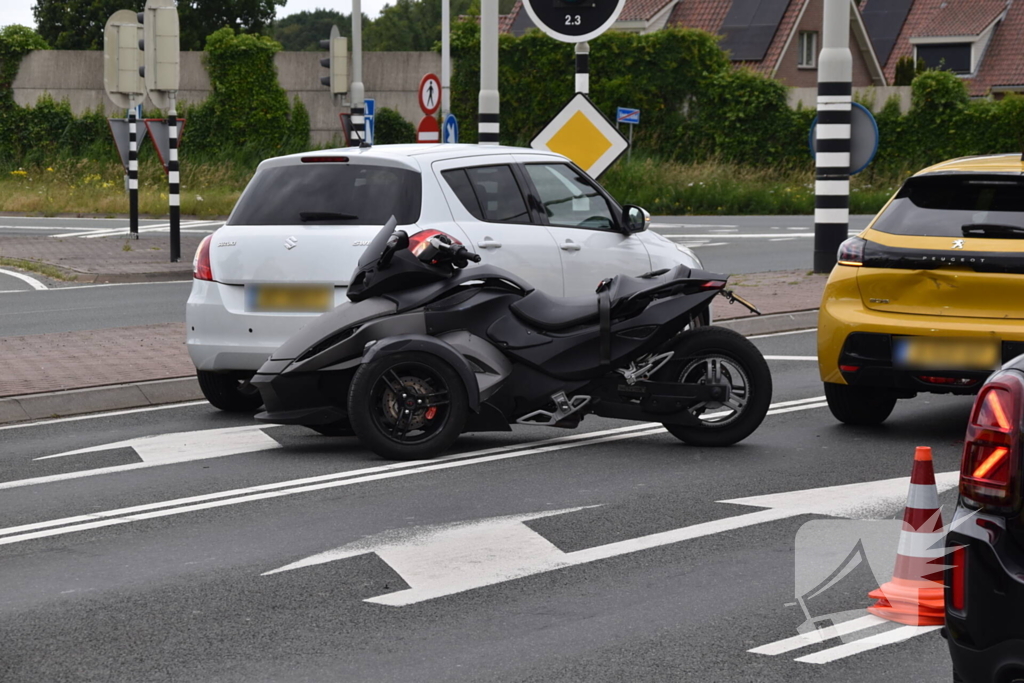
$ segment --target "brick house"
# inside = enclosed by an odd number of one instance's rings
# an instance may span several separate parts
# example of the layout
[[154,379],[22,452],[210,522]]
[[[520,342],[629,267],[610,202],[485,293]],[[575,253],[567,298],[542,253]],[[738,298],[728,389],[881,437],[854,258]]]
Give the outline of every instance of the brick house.
[[[811,87],[817,84],[817,55],[819,50],[824,0],[627,0],[614,29],[645,33],[669,27],[697,28],[722,36],[722,47],[729,51],[734,62],[796,87]],[[855,0],[851,0],[851,28],[850,45],[853,56],[853,86],[886,85],[886,78]],[[534,26],[518,1],[512,11],[501,18],[501,31],[519,35]]]
[[923,60],[928,67],[942,67],[953,71],[965,80],[970,94],[975,97],[993,96],[999,98],[1007,92],[1024,92],[1024,4],[1023,0],[862,0],[860,9],[889,82],[894,78],[897,62],[904,56]]

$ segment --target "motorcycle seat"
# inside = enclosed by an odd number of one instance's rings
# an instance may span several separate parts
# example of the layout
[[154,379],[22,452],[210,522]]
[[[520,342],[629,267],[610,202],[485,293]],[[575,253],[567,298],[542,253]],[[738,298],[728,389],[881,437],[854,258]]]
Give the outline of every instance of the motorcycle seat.
[[[597,323],[599,315],[599,295],[566,298],[552,297],[537,289],[510,306],[512,311],[522,320],[544,331],[559,331],[586,324]],[[608,280],[605,288],[613,317],[634,314],[647,305],[649,301],[643,296],[649,292],[655,292],[676,283],[683,283],[692,277],[712,279],[725,277],[699,271],[693,271],[685,266],[679,265],[671,269],[644,277],[618,275]]]
[[563,298],[550,296],[539,290],[535,290],[510,306],[511,310],[522,320],[540,329],[548,331],[559,331],[597,321],[599,313],[598,298],[594,296]]

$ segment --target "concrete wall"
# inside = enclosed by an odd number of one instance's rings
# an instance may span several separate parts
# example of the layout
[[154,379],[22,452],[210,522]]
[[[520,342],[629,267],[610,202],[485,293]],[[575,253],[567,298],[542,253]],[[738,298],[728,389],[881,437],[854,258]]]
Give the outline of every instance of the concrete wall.
[[[103,89],[103,53],[98,51],[47,51],[30,52],[23,60],[13,87],[14,100],[21,105],[32,105],[47,91],[57,100],[66,98],[76,114],[101,107],[111,115],[123,115],[123,111],[112,106]],[[440,73],[440,55],[432,52],[365,52],[363,62],[366,97],[376,98],[377,106],[395,109],[415,125],[423,116],[417,102],[417,89],[422,76],[428,73]],[[279,82],[291,98],[298,96],[309,110],[311,122],[311,141],[315,144],[327,144],[340,130],[339,112],[343,110],[318,79],[328,72],[318,64],[324,52],[280,52],[275,57]],[[204,101],[212,89],[200,52],[182,52],[181,57],[181,75],[179,99],[193,103]],[[152,103],[147,101],[146,108],[152,108]]]
[[[869,86],[869,87],[854,87],[854,101],[863,103],[868,102],[873,103],[869,108],[876,113],[882,109],[890,97],[894,95],[900,98],[901,112],[905,114],[910,109],[911,101],[911,86]],[[789,104],[793,108],[802,103],[804,109],[816,109],[817,87],[798,87],[789,89]]]

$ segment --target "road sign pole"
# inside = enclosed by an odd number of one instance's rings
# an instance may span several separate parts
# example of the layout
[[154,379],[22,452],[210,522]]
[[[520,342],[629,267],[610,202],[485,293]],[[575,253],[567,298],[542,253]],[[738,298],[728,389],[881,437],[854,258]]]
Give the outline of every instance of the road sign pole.
[[499,57],[498,32],[498,0],[481,0],[481,83],[479,97],[478,142],[485,145],[499,145],[499,124],[500,102],[498,87],[498,61]]
[[819,58],[817,111],[818,121],[816,141],[815,228],[813,267],[816,273],[828,273],[836,264],[838,247],[847,238],[849,226],[850,137],[852,113],[852,56],[849,48],[850,14],[850,0],[825,0],[823,25],[822,48]]
[[575,49],[575,89],[577,93],[589,94],[589,43],[585,41],[576,44]]
[[450,79],[451,69],[450,46],[450,0],[442,0],[442,53],[441,76],[442,93],[441,116],[443,121],[450,111]]
[[180,222],[180,183],[178,153],[178,129],[176,107],[176,93],[170,93],[170,106],[168,116],[168,136],[169,141],[168,162],[170,249],[170,262],[177,262],[181,260]]
[[350,112],[354,137],[361,142],[365,140],[365,93],[362,78],[362,35],[361,12],[361,0],[352,0],[352,69],[353,73],[350,99],[351,103]]
[[627,162],[631,162],[631,155],[633,144],[633,131],[636,124],[629,123],[629,146],[627,154]]
[[130,226],[130,239],[139,239],[138,179],[137,138],[137,118],[134,100],[128,113],[129,133],[128,176]]

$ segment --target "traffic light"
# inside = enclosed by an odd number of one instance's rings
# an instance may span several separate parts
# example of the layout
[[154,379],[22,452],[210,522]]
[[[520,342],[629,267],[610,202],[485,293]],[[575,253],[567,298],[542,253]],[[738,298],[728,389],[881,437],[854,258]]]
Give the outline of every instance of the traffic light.
[[147,0],[145,9],[138,13],[138,21],[143,27],[143,38],[139,40],[138,48],[144,52],[144,63],[139,69],[140,75],[144,77],[151,97],[159,108],[165,108],[165,105],[156,100],[164,98],[159,94],[154,97],[154,93],[176,92],[179,87],[179,69],[180,49],[178,13],[173,0]]
[[329,51],[329,57],[320,59],[320,65],[329,69],[329,75],[320,78],[321,84],[330,88],[332,94],[343,94],[348,92],[348,41],[346,37],[342,37],[336,25],[332,27],[330,39],[320,41],[320,47]]

